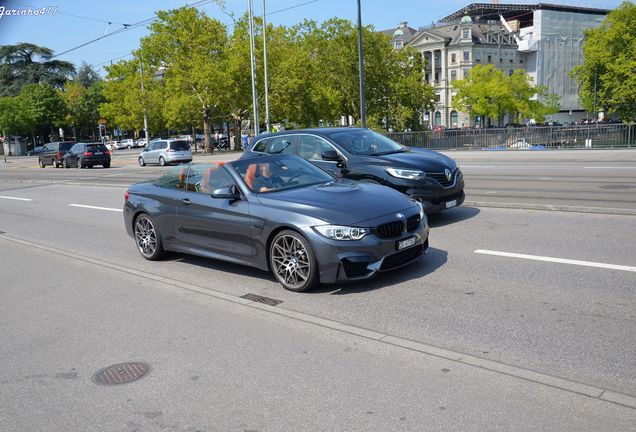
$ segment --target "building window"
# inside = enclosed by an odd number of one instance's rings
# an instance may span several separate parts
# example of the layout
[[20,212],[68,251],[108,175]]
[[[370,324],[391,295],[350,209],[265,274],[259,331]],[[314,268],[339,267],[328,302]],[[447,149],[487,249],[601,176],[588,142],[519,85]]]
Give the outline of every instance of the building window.
[[470,61],[470,51],[463,51],[463,60],[466,61]]
[[452,53],[451,56],[451,63],[456,63],[456,53]]
[[441,95],[442,94],[438,93],[436,95],[436,100],[437,102],[441,102]]
[[395,41],[394,47],[397,49],[399,49],[403,48],[403,41]]
[[453,128],[458,126],[458,112],[453,110],[450,114],[450,127],[454,127]]
[[480,62],[481,54],[481,53],[478,49],[475,53],[475,60],[476,62]]
[[463,77],[464,79],[468,78],[469,72],[470,69],[468,68],[464,68],[463,71]]
[[514,72],[515,71],[511,69],[510,71],[509,69],[509,76],[512,76]]
[[456,81],[457,79],[457,72],[456,70],[452,70],[451,72],[450,79],[451,77],[451,82]]
[[469,28],[465,28],[464,30],[463,28],[463,39],[470,39],[470,30]]
[[434,115],[434,125],[441,125],[441,113],[438,111],[436,111]]
[[488,63],[492,63],[492,55],[489,54],[487,57],[487,61]]

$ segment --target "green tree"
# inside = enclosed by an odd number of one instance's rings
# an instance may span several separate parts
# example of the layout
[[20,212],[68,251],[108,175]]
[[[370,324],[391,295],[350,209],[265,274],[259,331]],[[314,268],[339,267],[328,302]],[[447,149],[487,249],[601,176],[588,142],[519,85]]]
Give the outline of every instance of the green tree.
[[86,88],[88,88],[93,85],[100,81],[101,81],[101,77],[97,71],[90,65],[83,61],[80,67],[78,68],[76,76],[74,81],[77,82]]
[[585,35],[585,41],[582,48],[584,59],[583,63],[572,70],[571,75],[579,84],[579,93],[583,106],[589,111],[596,111],[603,110],[611,114],[615,114],[625,121],[633,121],[636,117],[636,5],[629,1],[625,1],[619,7],[608,14],[600,27],[586,30]]
[[453,87],[457,92],[452,102],[452,108],[466,112],[472,117],[478,116],[494,118],[501,125],[506,114],[514,121],[519,121],[525,118],[533,118],[539,122],[543,121],[545,115],[559,111],[558,97],[552,94],[548,94],[546,86],[534,86],[526,71],[516,70],[510,77],[490,63],[486,65],[477,65],[471,69],[467,78],[453,82]]
[[20,44],[0,46],[0,96],[17,95],[26,84],[49,84],[56,88],[62,88],[65,82],[75,74],[75,68],[72,63],[52,59],[54,53],[51,49],[28,43],[18,43]]
[[152,68],[144,67],[144,91],[141,90],[141,72],[139,59],[127,60],[106,67],[107,77],[101,84],[104,102],[99,105],[99,113],[108,120],[108,124],[127,130],[141,130],[144,126],[144,109],[148,116],[150,131],[164,130],[165,121],[163,116],[164,100],[164,88],[162,83],[152,79]]
[[158,20],[150,25],[151,34],[147,37],[143,38],[141,42],[140,56],[154,67],[165,66],[166,70],[164,77],[165,95],[171,108],[165,112],[168,124],[177,125],[182,123],[183,118],[175,118],[174,114],[180,112],[180,105],[187,112],[191,112],[193,103],[198,105],[199,116],[202,120],[205,139],[205,153],[211,153],[213,149],[210,139],[211,127],[214,119],[227,113],[227,103],[231,85],[226,67],[229,47],[229,40],[225,25],[218,20],[207,17],[204,13],[192,8],[185,7],[170,11],[161,11],[157,13]]

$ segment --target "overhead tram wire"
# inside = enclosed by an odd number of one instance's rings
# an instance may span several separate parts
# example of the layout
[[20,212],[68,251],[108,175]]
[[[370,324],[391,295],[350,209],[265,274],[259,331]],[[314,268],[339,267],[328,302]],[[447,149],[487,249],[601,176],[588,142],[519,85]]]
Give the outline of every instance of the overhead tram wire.
[[[143,26],[152,22],[158,19],[156,15],[152,17],[129,25],[124,24],[124,27],[105,34],[101,36],[55,55],[51,59],[56,58],[73,51],[98,41],[114,35],[134,29]],[[216,0],[201,0],[191,4],[187,4],[183,6],[198,8],[206,4],[214,2]]]

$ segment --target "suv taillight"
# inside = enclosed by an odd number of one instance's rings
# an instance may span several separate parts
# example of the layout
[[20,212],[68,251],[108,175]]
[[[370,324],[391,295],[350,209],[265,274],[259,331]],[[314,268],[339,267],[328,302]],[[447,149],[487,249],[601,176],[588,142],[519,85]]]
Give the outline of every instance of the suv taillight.
[[63,154],[61,152],[57,152],[56,154],[56,158],[58,158],[58,159],[63,157]]
[[83,153],[83,156],[92,156],[93,154],[94,153],[90,152],[87,151]]
[[165,151],[168,152],[174,152],[175,150],[171,148],[169,148]]
[[110,154],[111,154],[109,150],[106,150],[105,153],[105,155],[110,156]]
[[128,201],[130,194],[128,190],[127,190],[124,195],[124,198],[126,202]]

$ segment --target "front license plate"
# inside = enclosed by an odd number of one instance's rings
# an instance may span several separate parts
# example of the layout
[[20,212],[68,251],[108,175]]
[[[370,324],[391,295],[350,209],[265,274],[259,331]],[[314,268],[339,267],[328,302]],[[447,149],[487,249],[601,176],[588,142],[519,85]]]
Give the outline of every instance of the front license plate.
[[451,208],[456,206],[457,204],[457,200],[452,200],[445,203],[445,208]]
[[410,237],[410,238],[400,241],[398,241],[397,246],[397,250],[399,250],[415,245],[416,241],[416,237]]

